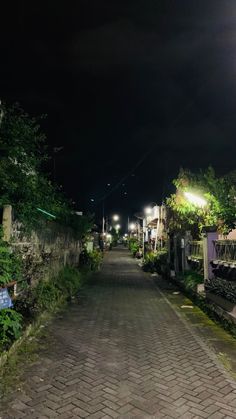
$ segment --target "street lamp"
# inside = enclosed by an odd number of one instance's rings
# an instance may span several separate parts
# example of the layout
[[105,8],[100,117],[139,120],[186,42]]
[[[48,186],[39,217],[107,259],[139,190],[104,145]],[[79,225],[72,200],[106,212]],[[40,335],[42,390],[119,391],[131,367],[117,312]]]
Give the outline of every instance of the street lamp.
[[144,211],[146,215],[150,215],[152,212],[152,208],[150,207],[146,207]]
[[129,226],[129,229],[132,230],[130,231],[135,230],[136,225],[133,223],[132,222]]
[[203,198],[199,196],[189,192],[184,192],[184,194],[188,201],[194,205],[202,208],[207,205],[207,201]]
[[119,220],[119,215],[115,214],[116,215],[112,215],[114,216],[112,217],[115,222]]

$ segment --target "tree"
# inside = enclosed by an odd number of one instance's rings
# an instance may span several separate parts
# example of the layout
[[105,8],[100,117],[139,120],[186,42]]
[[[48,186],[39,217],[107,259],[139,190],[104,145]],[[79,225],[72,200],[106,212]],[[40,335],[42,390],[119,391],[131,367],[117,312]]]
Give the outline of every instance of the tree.
[[[176,178],[173,182],[177,189],[176,193],[170,196],[167,200],[167,204],[170,210],[169,224],[170,230],[191,230],[195,237],[201,233],[203,226],[216,226],[219,232],[226,234],[234,228],[236,219],[236,207],[235,203],[236,197],[236,187],[230,176],[217,177],[213,168],[209,167],[206,171],[201,170],[195,174],[188,170],[181,169],[177,179]],[[185,197],[184,192],[191,191],[195,194],[204,197],[208,204],[203,207],[199,207],[188,201]]]
[[14,208],[18,220],[22,222],[24,226],[29,229],[39,226],[42,216],[38,209],[38,207],[54,215],[58,222],[71,226],[76,234],[81,238],[91,227],[91,217],[84,216],[81,218],[74,214],[72,203],[66,198],[58,187],[50,181],[48,177],[43,171],[42,166],[48,159],[45,142],[45,136],[40,127],[40,122],[44,116],[36,118],[30,116],[16,104],[11,107],[2,106],[2,115],[0,127],[0,205],[11,204]]

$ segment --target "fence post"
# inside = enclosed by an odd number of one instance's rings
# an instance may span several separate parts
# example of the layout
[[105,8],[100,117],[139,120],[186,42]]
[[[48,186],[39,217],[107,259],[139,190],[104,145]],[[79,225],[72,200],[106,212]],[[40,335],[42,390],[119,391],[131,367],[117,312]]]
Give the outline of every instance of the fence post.
[[174,249],[174,267],[175,273],[176,275],[179,271],[179,267],[178,252],[178,236],[176,235],[175,234],[173,239]]
[[191,232],[186,230],[184,240],[185,244],[184,253],[184,270],[187,271],[191,269],[189,264],[188,257],[189,255],[190,257],[190,243],[192,239]]
[[2,221],[3,231],[3,240],[7,242],[9,242],[11,237],[12,223],[12,206],[10,205],[4,205],[3,208],[3,217]]
[[214,275],[212,271],[212,267],[210,263],[215,257],[215,252],[214,241],[218,239],[218,233],[212,229],[206,227],[203,232],[203,247],[204,267],[204,282],[209,279],[212,279]]

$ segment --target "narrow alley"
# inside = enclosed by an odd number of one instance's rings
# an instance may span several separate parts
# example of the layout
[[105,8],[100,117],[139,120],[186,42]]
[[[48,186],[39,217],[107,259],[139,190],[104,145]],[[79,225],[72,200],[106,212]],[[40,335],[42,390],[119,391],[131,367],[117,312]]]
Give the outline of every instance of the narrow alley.
[[49,326],[47,348],[40,353],[39,359],[25,371],[23,384],[20,391],[15,392],[1,414],[1,419],[20,418],[89,418],[93,419],[108,418],[236,418],[236,385],[201,336],[179,315],[163,294],[155,285],[150,276],[142,272],[137,263],[125,248],[117,248],[106,255],[102,269],[95,277],[95,282],[86,290],[86,295],[81,304],[73,304],[63,315],[59,314]]

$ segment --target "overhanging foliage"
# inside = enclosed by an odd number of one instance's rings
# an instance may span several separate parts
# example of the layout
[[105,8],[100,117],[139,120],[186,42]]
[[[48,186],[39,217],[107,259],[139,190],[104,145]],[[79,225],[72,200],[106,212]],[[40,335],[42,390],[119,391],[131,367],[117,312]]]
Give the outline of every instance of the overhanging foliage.
[[[178,178],[173,181],[178,191],[167,199],[167,204],[170,210],[169,228],[173,231],[184,230],[191,230],[195,235],[199,234],[204,226],[216,226],[219,232],[226,234],[234,228],[236,219],[236,187],[230,176],[217,177],[213,168],[209,167],[206,171],[201,170],[195,174],[188,170],[181,169]],[[197,195],[202,196],[207,201],[207,205],[203,207],[199,207],[188,201],[184,195],[184,191],[190,191]]]
[[13,206],[17,219],[22,222],[25,228],[31,229],[40,226],[40,221],[45,220],[45,216],[36,209],[41,208],[55,216],[58,222],[71,226],[81,239],[92,227],[92,217],[78,216],[74,214],[73,207],[70,201],[66,198],[58,187],[50,181],[49,177],[43,172],[43,165],[49,159],[46,153],[45,136],[41,130],[40,123],[43,117],[33,118],[26,113],[17,104],[10,107],[3,105],[3,117],[0,126],[0,207],[6,204],[10,204]]

